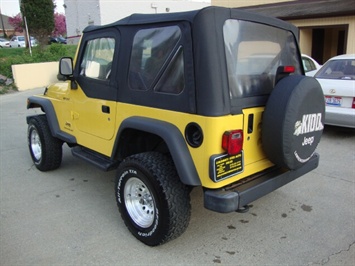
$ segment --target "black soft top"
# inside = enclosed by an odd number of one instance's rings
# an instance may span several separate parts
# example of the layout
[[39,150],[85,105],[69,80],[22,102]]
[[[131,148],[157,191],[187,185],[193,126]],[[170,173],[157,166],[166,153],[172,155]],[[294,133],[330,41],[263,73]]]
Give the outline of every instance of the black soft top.
[[[297,34],[297,28],[291,24],[290,24],[278,19],[261,15],[243,10],[235,8],[229,8],[210,6],[205,8],[197,10],[182,12],[167,13],[149,14],[133,14],[115,22],[110,24],[104,25],[91,25],[86,27],[83,32],[88,32],[109,27],[129,25],[152,24],[171,22],[178,21],[187,21],[193,24],[197,20],[202,16],[206,22],[210,22],[218,17],[223,19],[223,20],[231,18],[257,22],[275,26],[281,28],[292,31]],[[205,26],[211,26],[211,23],[209,23]]]
[[[231,19],[240,20],[263,24],[282,29],[291,32],[298,42],[298,29],[293,25],[278,19],[261,15],[238,9],[211,6],[198,10],[185,12],[156,14],[133,14],[116,22],[107,25],[99,26],[89,26],[85,28],[84,32],[93,32],[113,28],[120,29],[125,35],[125,41],[130,38],[133,38],[133,34],[141,27],[152,26],[156,27],[174,24],[189,24],[188,30],[184,29],[186,38],[191,38],[189,45],[192,45],[191,54],[188,55],[192,60],[189,66],[195,68],[189,72],[193,77],[188,80],[186,84],[188,96],[178,105],[183,107],[172,108],[173,103],[168,100],[162,100],[158,99],[153,101],[153,94],[150,99],[151,106],[162,106],[164,102],[169,107],[163,106],[162,108],[177,110],[208,116],[218,116],[230,114],[235,114],[241,112],[241,108],[249,107],[253,105],[262,105],[264,100],[251,102],[242,101],[243,105],[231,103],[228,79],[223,32],[223,26],[227,20]],[[147,105],[149,104],[139,102],[148,97],[140,97],[137,102]],[[131,45],[131,42],[126,42],[126,45]],[[185,97],[181,94],[179,98]]]

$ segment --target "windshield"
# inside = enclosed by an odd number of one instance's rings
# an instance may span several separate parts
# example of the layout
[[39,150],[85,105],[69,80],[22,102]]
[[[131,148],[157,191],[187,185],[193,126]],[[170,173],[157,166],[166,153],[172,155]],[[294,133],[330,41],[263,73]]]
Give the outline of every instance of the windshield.
[[327,62],[322,68],[315,76],[316,78],[325,79],[355,79],[355,59],[343,59],[341,60],[332,60]]
[[282,29],[253,22],[243,21],[230,19],[225,22],[223,29],[226,57],[228,72],[228,78],[231,98],[238,98],[265,95],[269,95],[274,86],[275,77],[278,66],[294,66],[296,74],[301,74],[301,68],[296,41],[292,33]]

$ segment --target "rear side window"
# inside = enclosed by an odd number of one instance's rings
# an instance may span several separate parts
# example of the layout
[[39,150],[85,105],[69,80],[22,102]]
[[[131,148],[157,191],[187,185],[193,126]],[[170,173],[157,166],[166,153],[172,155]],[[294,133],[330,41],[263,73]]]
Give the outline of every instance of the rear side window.
[[232,99],[256,96],[266,95],[270,93],[274,86],[275,77],[278,66],[286,66],[293,65],[296,69],[295,73],[301,74],[301,66],[299,61],[296,41],[293,35],[288,31],[259,23],[230,19],[225,22],[223,29],[225,48],[225,52],[227,64],[230,95]]
[[[155,92],[180,93],[184,87],[183,62],[183,56],[182,47],[177,49],[179,41],[181,38],[181,29],[177,26],[169,26],[165,27],[154,28],[139,30],[134,37],[129,69],[129,85],[132,90],[147,90],[153,88]],[[165,80],[165,82],[159,81],[158,83],[159,78]]]

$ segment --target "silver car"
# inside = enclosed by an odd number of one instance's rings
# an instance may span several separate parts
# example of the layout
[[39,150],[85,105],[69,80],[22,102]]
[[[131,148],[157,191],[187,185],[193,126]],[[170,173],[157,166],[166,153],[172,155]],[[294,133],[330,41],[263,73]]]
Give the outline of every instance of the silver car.
[[325,98],[326,109],[325,120],[325,124],[346,127],[355,128],[355,54],[348,54],[334,57],[328,60],[316,74],[314,77],[318,80],[321,85]]
[[9,40],[8,40],[4,38],[0,38],[0,48],[9,47]]
[[[16,48],[17,47],[26,47],[25,37],[23,36],[13,36],[9,43],[9,46],[12,47]],[[31,47],[33,47],[37,45],[37,42],[35,38],[31,36],[30,38],[31,42]]]

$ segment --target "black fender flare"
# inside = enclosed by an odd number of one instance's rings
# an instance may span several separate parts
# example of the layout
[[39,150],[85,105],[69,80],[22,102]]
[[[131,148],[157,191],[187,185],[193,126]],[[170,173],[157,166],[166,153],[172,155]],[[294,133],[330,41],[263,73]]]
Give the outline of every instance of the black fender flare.
[[[76,139],[75,137],[60,130],[59,124],[58,121],[53,105],[51,101],[47,99],[34,96],[32,96],[27,99],[27,109],[38,108],[38,107],[42,108],[45,113],[52,136],[57,138],[67,143],[75,144],[76,143]],[[35,116],[36,115],[31,115],[26,117],[27,125],[31,117]]]
[[186,143],[184,138],[179,129],[174,125],[168,122],[163,121],[145,117],[133,116],[124,120],[121,124],[117,134],[113,151],[112,156],[114,156],[118,150],[119,145],[120,137],[122,133],[125,129],[134,129],[149,133],[154,134],[160,137],[164,140],[167,145],[177,170],[179,176],[182,183],[193,186],[200,186],[201,184],[197,171]]

